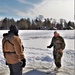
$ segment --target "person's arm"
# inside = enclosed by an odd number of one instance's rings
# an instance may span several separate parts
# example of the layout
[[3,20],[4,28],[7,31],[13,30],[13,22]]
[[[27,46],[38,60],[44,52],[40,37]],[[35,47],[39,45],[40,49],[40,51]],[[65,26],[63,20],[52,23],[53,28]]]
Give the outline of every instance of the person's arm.
[[22,63],[23,61],[22,67],[25,67],[26,65],[26,60],[23,53],[24,51],[23,50],[21,41],[19,37],[17,37],[14,41],[14,48],[18,57],[21,61]]
[[65,46],[65,42],[62,36],[61,38],[62,42],[61,49],[64,50]]
[[24,58],[24,54],[23,53],[21,41],[19,37],[15,37],[14,44],[14,48],[17,55],[19,59],[23,59]]
[[53,37],[51,43],[48,47],[47,45],[47,48],[51,48],[53,45]]
[[65,47],[65,42],[63,38],[62,37],[62,42],[63,42],[62,47],[63,51]]

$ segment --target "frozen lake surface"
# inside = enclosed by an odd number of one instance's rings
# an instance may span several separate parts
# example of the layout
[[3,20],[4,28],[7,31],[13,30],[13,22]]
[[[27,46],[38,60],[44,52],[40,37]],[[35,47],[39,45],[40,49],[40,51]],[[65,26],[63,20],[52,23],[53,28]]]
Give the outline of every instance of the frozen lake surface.
[[[53,52],[53,48],[49,49],[47,49],[47,47],[50,43],[53,36],[53,34],[54,30],[49,31],[51,30],[20,30],[19,33],[20,39],[21,37],[22,43],[23,43],[25,48],[24,53],[26,57],[27,63],[27,65],[23,72],[24,72],[28,69],[32,69],[36,70],[39,69],[41,71],[47,72],[49,69],[49,71],[53,69],[54,68],[55,68],[53,57],[53,53],[51,52]],[[66,73],[60,74],[59,73],[56,75],[74,75],[74,68],[75,64],[73,63],[75,63],[74,59],[75,57],[74,44],[74,40],[75,38],[74,33],[75,31],[73,30],[57,30],[62,37],[64,37],[64,39],[66,44],[66,48],[65,48],[62,60],[62,69],[66,70],[64,72]],[[2,53],[2,37],[3,33],[9,32],[6,30],[2,30],[4,31],[0,31],[0,43],[1,41],[0,46],[0,75],[7,72],[8,70],[8,68],[5,64],[5,60]],[[29,74],[24,74],[27,75]],[[53,73],[52,75],[54,75]]]

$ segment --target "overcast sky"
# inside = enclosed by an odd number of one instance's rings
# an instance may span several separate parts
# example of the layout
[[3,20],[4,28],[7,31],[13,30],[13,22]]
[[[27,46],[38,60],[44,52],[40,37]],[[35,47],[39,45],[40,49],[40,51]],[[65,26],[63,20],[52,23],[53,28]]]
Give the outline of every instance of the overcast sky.
[[47,18],[53,18],[58,19],[62,18],[68,20],[72,20],[73,22],[74,18],[74,0],[0,0],[0,20],[6,17],[10,18],[14,18],[16,20],[22,18],[32,18],[30,19],[38,17],[40,15],[42,15]]

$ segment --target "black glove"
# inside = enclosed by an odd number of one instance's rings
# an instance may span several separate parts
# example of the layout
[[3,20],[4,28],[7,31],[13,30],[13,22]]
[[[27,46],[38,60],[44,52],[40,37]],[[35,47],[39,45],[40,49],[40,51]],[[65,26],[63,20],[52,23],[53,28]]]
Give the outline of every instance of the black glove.
[[22,63],[22,67],[25,67],[26,65],[26,59],[25,58],[21,60],[23,64]]
[[7,65],[8,65],[7,61],[6,64]]
[[24,48],[24,46],[22,45],[23,50]]
[[47,48],[51,48],[51,46],[47,46]]
[[22,49],[24,52],[24,46],[22,44]]

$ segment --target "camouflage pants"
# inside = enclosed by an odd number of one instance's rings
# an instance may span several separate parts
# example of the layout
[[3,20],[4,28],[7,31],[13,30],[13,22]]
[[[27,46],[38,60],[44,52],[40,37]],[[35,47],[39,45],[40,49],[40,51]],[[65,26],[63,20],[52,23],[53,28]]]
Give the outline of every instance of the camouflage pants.
[[55,64],[59,69],[61,66],[61,60],[63,53],[57,51],[53,51],[54,61],[55,59]]

